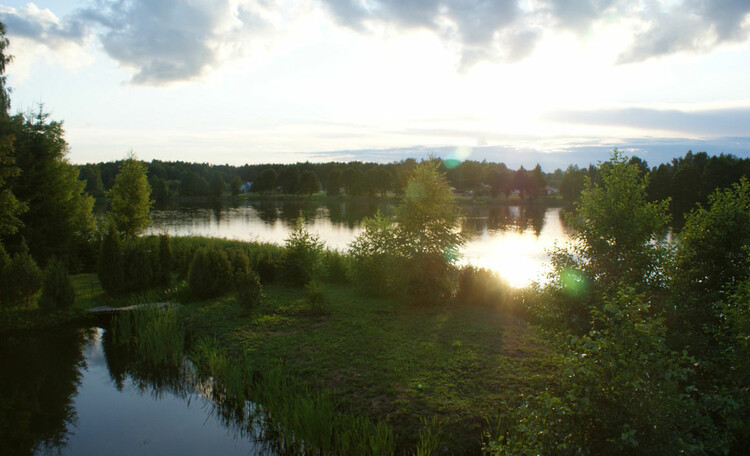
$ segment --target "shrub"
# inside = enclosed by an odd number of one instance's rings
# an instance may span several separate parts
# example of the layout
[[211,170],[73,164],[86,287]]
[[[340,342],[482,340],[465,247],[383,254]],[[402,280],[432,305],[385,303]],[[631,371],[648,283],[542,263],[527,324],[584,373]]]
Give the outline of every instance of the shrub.
[[237,291],[237,300],[242,307],[249,310],[261,303],[264,298],[262,287],[259,277],[255,272],[248,268],[239,275],[235,276]]
[[249,258],[246,249],[232,249],[228,251],[228,258],[230,262],[232,273],[232,279],[233,285],[239,289],[240,283],[251,270]]
[[459,302],[487,307],[500,308],[506,308],[510,303],[511,298],[509,286],[506,282],[501,279],[493,272],[487,269],[470,266],[465,266],[458,272],[458,288],[456,297]]
[[305,296],[307,300],[309,313],[313,315],[323,315],[327,313],[327,299],[323,288],[316,280],[312,280],[305,286]]
[[295,228],[290,234],[286,241],[286,249],[284,257],[284,271],[287,279],[293,283],[299,285],[304,285],[308,283],[316,277],[320,269],[323,249],[323,245],[319,240],[318,236],[310,233],[304,226],[304,219],[301,217],[297,219]]
[[75,292],[64,262],[57,259],[52,259],[47,268],[42,289],[42,293],[38,303],[39,307],[49,311],[69,308],[73,305],[75,298]]
[[381,296],[391,293],[396,290],[399,277],[397,269],[398,261],[395,252],[395,233],[392,220],[377,212],[374,216],[365,218],[362,223],[364,230],[350,245],[349,253],[351,258],[350,275],[351,280],[359,290],[366,294],[374,296]]
[[155,279],[158,284],[164,286],[169,286],[171,282],[172,254],[169,236],[165,234],[159,236],[158,257],[158,271]]
[[326,250],[324,254],[325,275],[328,282],[335,283],[344,283],[348,281],[348,273],[347,268],[348,258],[340,252],[335,250]]
[[451,296],[453,289],[453,278],[455,268],[448,262],[442,254],[430,253],[411,254],[411,256],[400,263],[399,272],[404,281],[407,294],[419,305],[431,305],[444,302],[446,298]]
[[115,224],[111,224],[103,239],[100,250],[98,265],[98,274],[99,280],[104,290],[111,294],[117,294],[123,292],[124,278],[123,248],[120,236],[114,225]]
[[225,252],[214,247],[200,248],[196,253],[191,263],[188,275],[188,283],[193,294],[200,299],[205,299],[219,296],[223,294],[231,284],[231,265]]
[[253,263],[253,269],[257,272],[262,284],[268,284],[275,281],[278,262],[269,249],[262,249],[255,255]]
[[43,279],[43,273],[34,260],[29,254],[25,243],[23,243],[21,252],[14,255],[8,269],[8,280],[6,292],[8,296],[8,302],[10,306],[22,304],[29,308],[33,296],[38,292],[42,285]]
[[0,307],[5,306],[10,297],[8,294],[8,290],[10,286],[10,272],[11,258],[0,241]]
[[154,270],[158,262],[158,254],[143,240],[136,239],[128,241],[124,248],[123,263],[123,292],[137,292],[146,290],[152,287],[155,282],[155,277]]

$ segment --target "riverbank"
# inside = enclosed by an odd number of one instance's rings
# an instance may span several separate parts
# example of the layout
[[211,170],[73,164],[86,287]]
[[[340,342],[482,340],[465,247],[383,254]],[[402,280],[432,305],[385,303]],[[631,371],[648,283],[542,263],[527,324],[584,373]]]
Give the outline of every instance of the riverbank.
[[316,390],[329,393],[337,410],[367,415],[374,421],[383,420],[393,427],[399,454],[415,447],[423,419],[429,420],[436,415],[445,425],[440,441],[449,454],[477,454],[480,450],[483,430],[510,404],[515,404],[523,394],[532,394],[548,386],[554,363],[551,353],[534,335],[525,322],[492,309],[467,306],[412,307],[398,300],[363,298],[347,285],[328,285],[325,292],[328,300],[326,315],[312,315],[307,311],[303,290],[280,285],[265,287],[266,300],[259,307],[248,312],[239,307],[232,297],[184,305],[180,310],[191,341],[214,337],[233,359],[241,358],[255,365],[282,365],[286,373]]

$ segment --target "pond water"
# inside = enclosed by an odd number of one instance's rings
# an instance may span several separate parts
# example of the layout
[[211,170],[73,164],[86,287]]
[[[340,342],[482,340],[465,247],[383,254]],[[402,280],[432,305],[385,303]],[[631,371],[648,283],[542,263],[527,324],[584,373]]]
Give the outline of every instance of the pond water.
[[4,455],[60,454],[67,455],[198,455],[215,454],[228,455],[273,454],[249,436],[247,431],[222,415],[220,406],[207,398],[205,386],[192,375],[192,367],[187,360],[179,367],[157,370],[144,364],[131,352],[113,344],[109,332],[101,328],[61,328],[52,330],[17,333],[0,337],[0,358],[4,362],[0,376],[0,453]]
[[[344,250],[361,231],[360,224],[364,217],[372,215],[378,210],[391,215],[395,209],[392,203],[368,199],[348,201],[337,200],[320,203],[310,200],[270,200],[186,204],[152,211],[151,233],[167,233],[178,236],[195,235],[267,242],[283,244],[299,215],[303,216],[310,231],[316,233],[329,248]],[[547,252],[556,242],[561,244],[568,239],[568,233],[560,218],[561,208],[536,205],[507,205],[461,204],[462,228],[468,239],[462,251],[462,261],[476,266],[492,269],[514,286],[524,286],[541,277],[546,272]]]

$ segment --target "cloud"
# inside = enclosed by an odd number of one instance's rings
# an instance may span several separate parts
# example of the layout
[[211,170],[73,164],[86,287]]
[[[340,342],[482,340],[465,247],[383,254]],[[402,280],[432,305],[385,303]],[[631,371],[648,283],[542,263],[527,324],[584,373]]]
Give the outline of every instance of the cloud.
[[66,21],[60,21],[54,13],[48,9],[42,10],[30,2],[24,9],[16,9],[0,5],[0,19],[5,25],[9,34],[43,43],[52,48],[59,48],[71,43],[82,44],[87,34],[85,23],[74,18]]
[[750,123],[750,107],[733,108],[697,111],[663,110],[640,108],[631,108],[579,111],[560,111],[552,113],[547,117],[551,120],[572,123],[596,125],[623,126],[659,131],[669,131],[717,137],[722,136],[740,136],[748,134],[747,127]]
[[77,10],[61,20],[49,10],[40,10],[32,4],[21,10],[4,7],[0,10],[0,19],[6,24],[9,35],[27,38],[53,48],[71,42],[80,45],[94,37],[108,55],[125,66],[135,69],[132,83],[155,85],[192,79],[219,65],[226,55],[242,45],[237,44],[260,31],[267,25],[262,18],[263,7],[255,3],[240,3],[236,0],[95,0],[91,5]]
[[661,4],[652,6],[644,17],[647,25],[645,30],[635,35],[633,45],[619,56],[618,63],[636,63],[655,57],[683,51],[702,52],[712,49],[723,43],[746,41],[750,32],[750,3],[746,0],[684,0],[666,10]]

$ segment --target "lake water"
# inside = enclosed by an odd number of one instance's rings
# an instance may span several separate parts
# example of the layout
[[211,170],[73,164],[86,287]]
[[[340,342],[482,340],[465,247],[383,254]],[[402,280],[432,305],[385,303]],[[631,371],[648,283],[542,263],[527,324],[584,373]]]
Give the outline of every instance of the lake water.
[[222,418],[217,404],[209,400],[192,373],[192,366],[187,361],[180,367],[159,370],[147,366],[132,353],[112,343],[109,333],[101,328],[60,328],[52,330],[23,332],[0,337],[0,353],[3,365],[0,375],[0,455],[56,454],[69,455],[178,455],[182,456],[215,454],[228,455],[274,454],[253,440],[242,427]]
[[[300,214],[305,218],[308,229],[319,236],[328,247],[344,250],[361,231],[360,224],[364,217],[372,215],[378,210],[387,214],[393,214],[394,204],[377,200],[364,199],[352,201],[331,201],[321,204],[311,200],[269,200],[186,204],[152,211],[151,233],[167,233],[178,236],[195,235],[267,242],[283,244]],[[560,208],[535,205],[507,205],[461,204],[462,228],[468,239],[462,251],[462,262],[493,270],[515,287],[524,286],[540,278],[546,271],[547,251],[557,243],[563,244],[570,237],[560,217]]]

